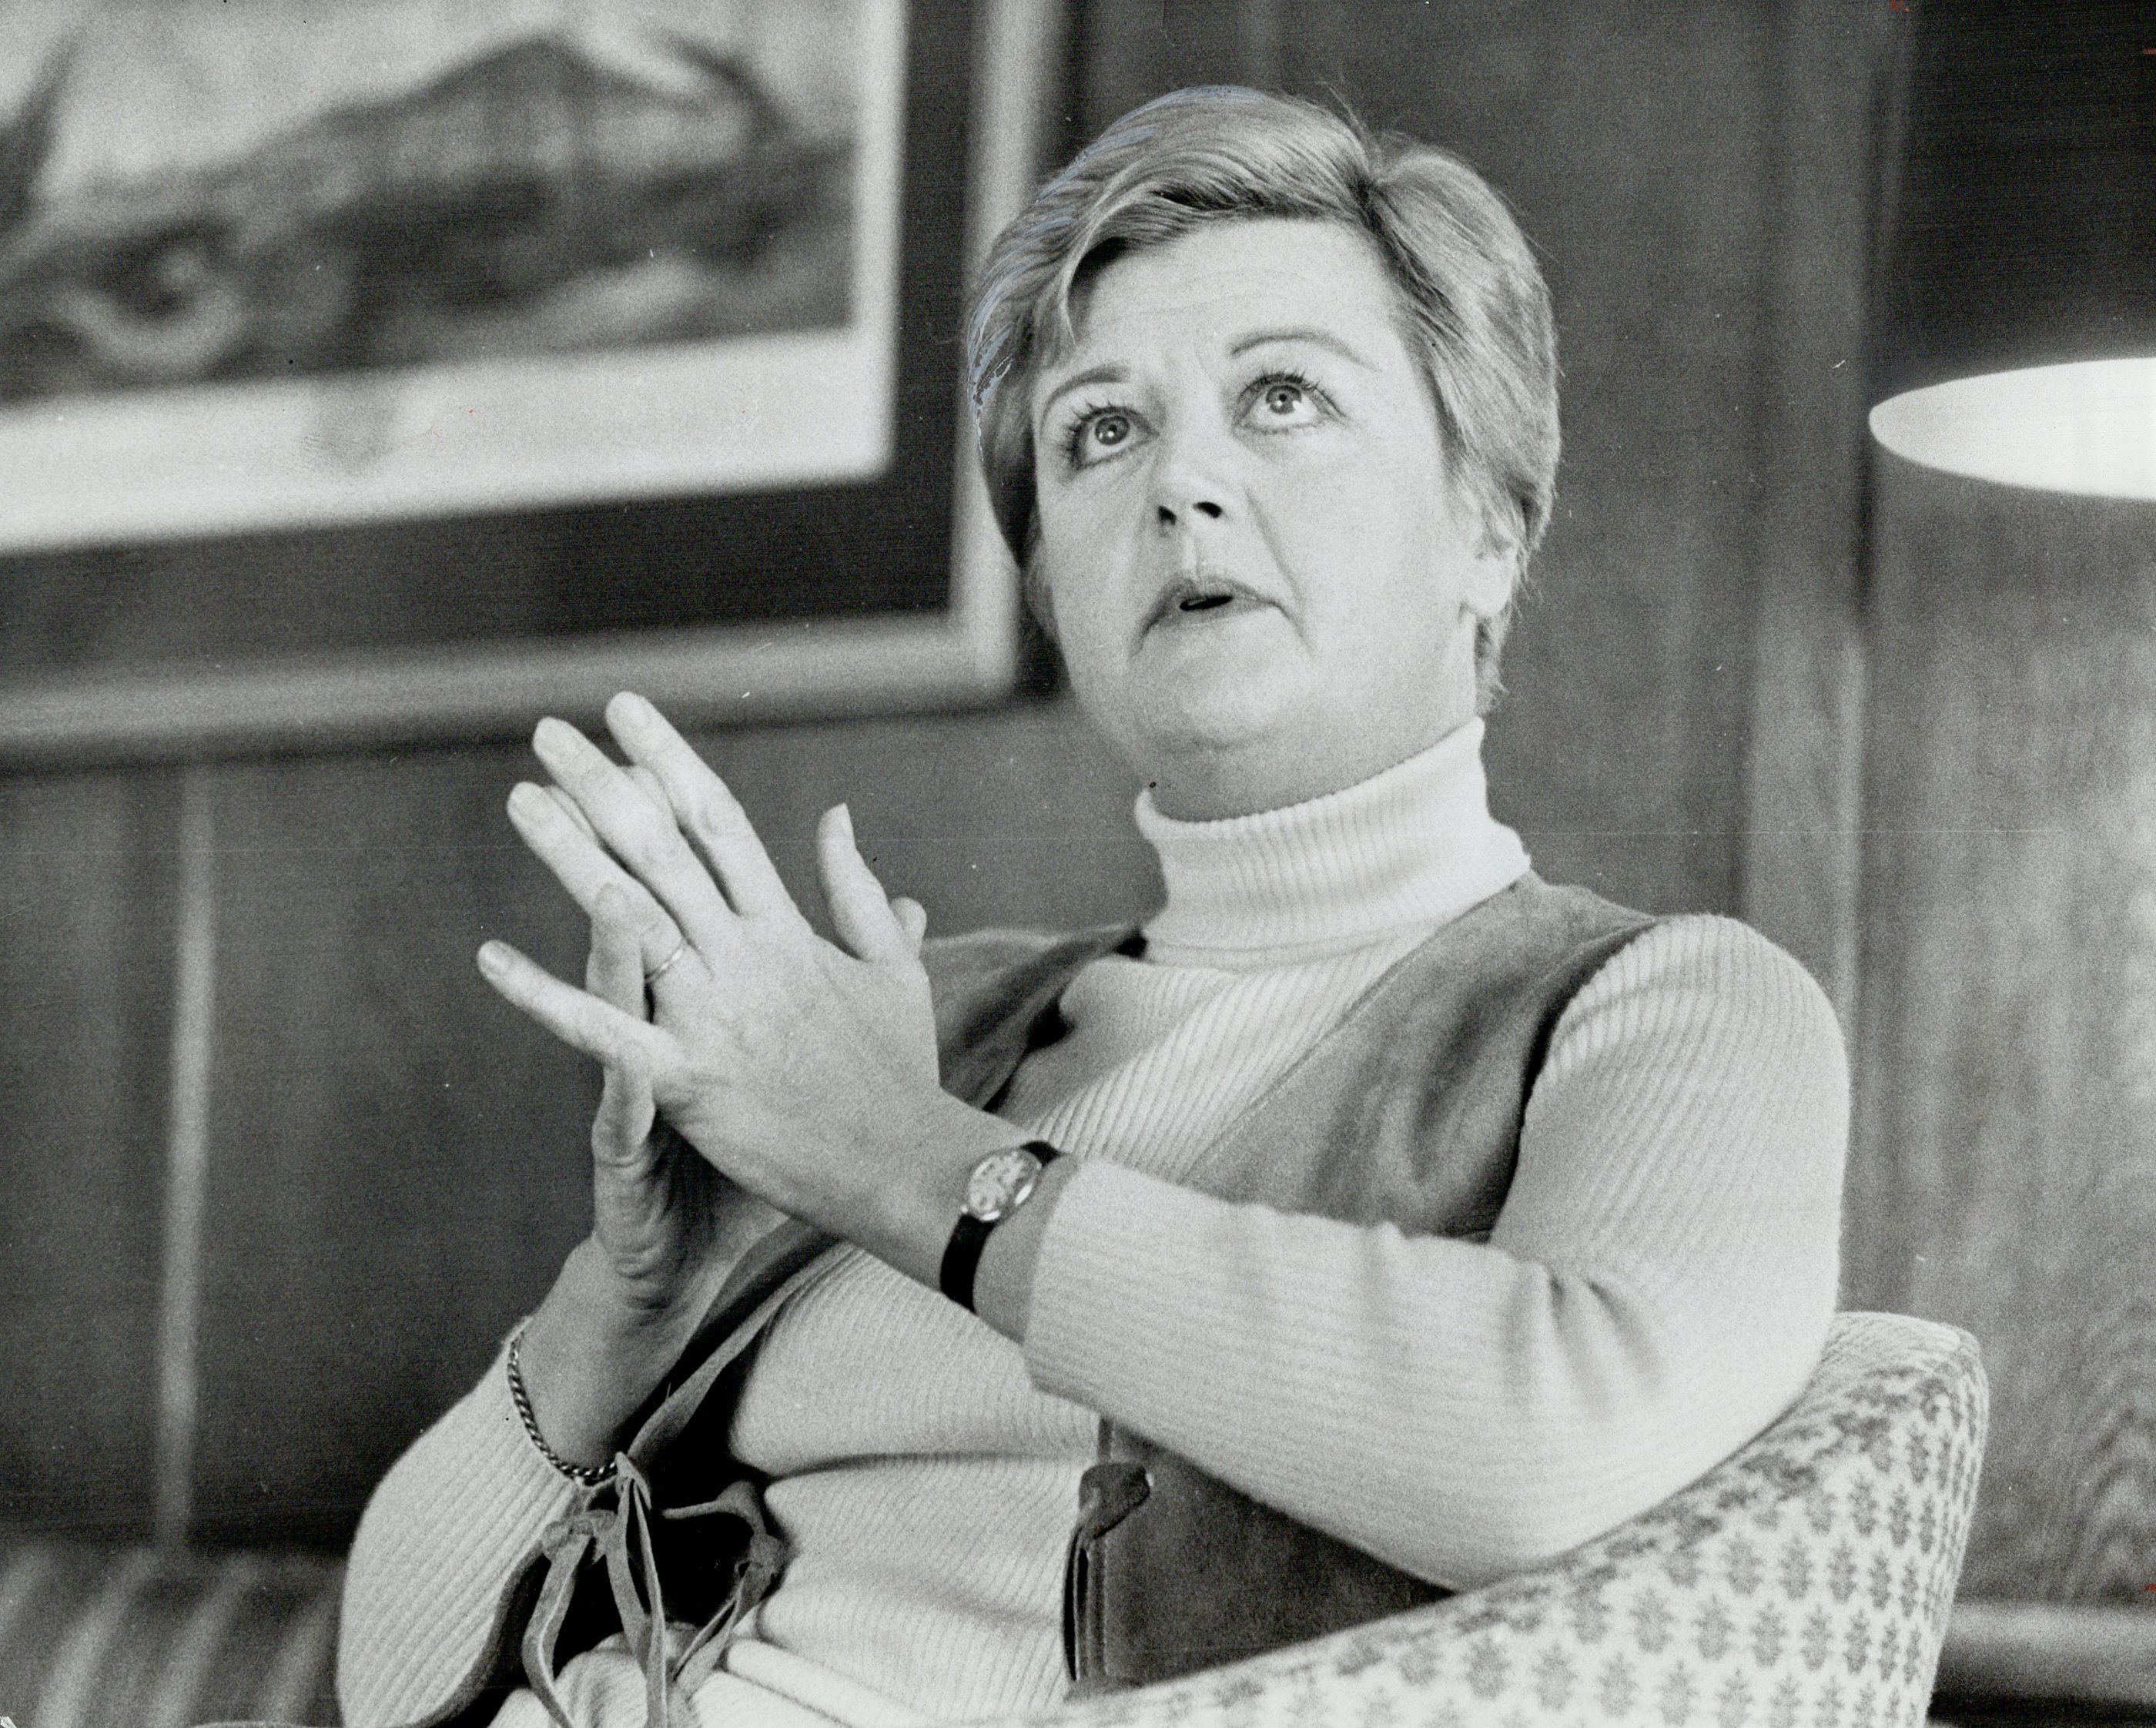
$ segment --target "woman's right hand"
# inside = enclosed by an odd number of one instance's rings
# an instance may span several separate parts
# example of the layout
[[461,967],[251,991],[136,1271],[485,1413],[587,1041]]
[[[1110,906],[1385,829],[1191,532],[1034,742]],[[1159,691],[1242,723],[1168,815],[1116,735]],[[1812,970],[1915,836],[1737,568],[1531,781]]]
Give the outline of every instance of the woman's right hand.
[[[593,1212],[593,1234],[575,1250],[526,1330],[519,1365],[542,1432],[556,1452],[575,1463],[602,1463],[626,1437],[620,1430],[672,1367],[734,1262],[782,1216],[725,1178],[655,1114],[648,1076],[632,1060],[606,1069],[591,1138]],[[624,889],[603,887],[594,904],[585,988],[623,1012],[643,1017],[646,1011],[643,947],[635,905]]]

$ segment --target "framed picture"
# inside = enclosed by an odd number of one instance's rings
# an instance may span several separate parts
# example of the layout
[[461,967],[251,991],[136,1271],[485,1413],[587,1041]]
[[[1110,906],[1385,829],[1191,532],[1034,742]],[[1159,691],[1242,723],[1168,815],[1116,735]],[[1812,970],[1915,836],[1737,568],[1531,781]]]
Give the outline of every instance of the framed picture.
[[1004,692],[1016,666],[1016,586],[973,470],[957,343],[966,267],[1029,190],[1059,28],[1054,7],[1011,0],[0,0],[0,753],[144,753],[513,730],[542,712],[588,713],[624,687],[694,722],[938,704]]

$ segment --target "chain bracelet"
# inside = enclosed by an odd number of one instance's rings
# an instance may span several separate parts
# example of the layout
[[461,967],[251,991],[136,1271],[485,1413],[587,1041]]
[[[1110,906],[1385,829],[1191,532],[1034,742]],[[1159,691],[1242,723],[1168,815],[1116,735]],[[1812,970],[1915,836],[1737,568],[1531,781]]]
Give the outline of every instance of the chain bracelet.
[[560,1473],[584,1487],[596,1487],[613,1479],[616,1465],[611,1461],[601,1465],[580,1465],[565,1459],[549,1445],[539,1429],[521,1372],[521,1346],[526,1325],[521,1324],[510,1340],[506,1361],[506,1372],[510,1395],[529,1439],[547,1463]]

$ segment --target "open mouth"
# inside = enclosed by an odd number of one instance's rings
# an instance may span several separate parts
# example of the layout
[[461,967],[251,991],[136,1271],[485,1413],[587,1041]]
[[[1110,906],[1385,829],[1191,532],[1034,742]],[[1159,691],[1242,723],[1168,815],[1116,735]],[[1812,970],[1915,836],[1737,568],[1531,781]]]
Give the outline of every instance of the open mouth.
[[1235,579],[1213,573],[1201,572],[1178,579],[1163,592],[1147,620],[1147,626],[1233,610],[1245,610],[1261,603],[1260,597]]

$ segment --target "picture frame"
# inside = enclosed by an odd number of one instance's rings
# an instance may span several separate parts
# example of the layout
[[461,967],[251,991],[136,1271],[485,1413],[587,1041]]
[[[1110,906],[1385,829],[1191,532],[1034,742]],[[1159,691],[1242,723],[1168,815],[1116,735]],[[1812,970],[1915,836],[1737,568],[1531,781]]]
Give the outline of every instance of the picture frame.
[[[578,275],[547,264],[547,296],[491,296],[476,342],[441,309],[456,293],[411,284],[415,268],[497,242],[491,219],[424,221],[373,190],[370,245],[398,252],[367,326],[388,352],[271,376],[260,344],[203,378],[147,387],[103,376],[23,378],[64,347],[37,315],[36,249],[0,232],[0,471],[13,476],[0,501],[0,758],[157,757],[511,734],[546,712],[588,717],[618,689],[634,688],[690,726],[975,704],[1008,695],[1019,667],[1017,581],[978,476],[957,340],[966,270],[1030,190],[1062,33],[1056,8],[1017,0],[819,0],[825,41],[794,46],[829,91],[839,49],[852,49],[855,98],[826,157],[820,207],[843,236],[842,268],[828,232],[804,239],[767,212],[771,292],[741,270],[709,292],[680,270],[659,283],[660,337],[578,338],[625,301],[642,316],[676,209],[613,188],[603,220],[634,241],[658,231],[650,257]],[[492,40],[407,69],[393,95],[328,100],[267,135],[283,158],[322,157],[349,180],[354,128],[419,125],[489,79],[517,80],[516,114],[530,111],[532,77],[569,88],[619,133],[682,121],[710,68],[757,77],[757,58],[673,25],[718,16],[790,41],[803,9],[765,0],[691,8],[657,0],[583,0],[567,39],[547,0],[490,0],[451,15],[492,21]],[[339,0],[338,58],[364,64],[359,47],[424,0]],[[244,147],[179,187],[131,190],[156,222],[245,176]],[[17,155],[41,99],[50,146],[61,105],[49,92],[82,70],[55,50],[61,74],[0,97]],[[675,60],[686,92],[624,60],[621,38]],[[0,0],[54,18],[80,0]],[[195,13],[239,13],[260,43],[259,0]],[[147,225],[131,208],[98,212],[107,229]],[[111,162],[80,180],[115,203]],[[184,0],[155,13],[167,34],[191,15]],[[182,268],[165,241],[154,287]],[[560,239],[516,232],[520,257]],[[543,127],[531,145],[569,177]],[[448,329],[448,354],[411,357]],[[141,263],[120,286],[142,300]],[[335,150],[311,135],[341,125]]]

